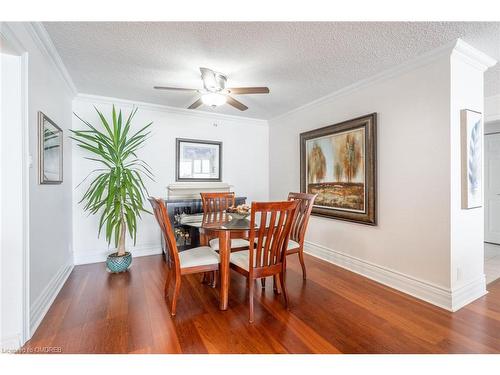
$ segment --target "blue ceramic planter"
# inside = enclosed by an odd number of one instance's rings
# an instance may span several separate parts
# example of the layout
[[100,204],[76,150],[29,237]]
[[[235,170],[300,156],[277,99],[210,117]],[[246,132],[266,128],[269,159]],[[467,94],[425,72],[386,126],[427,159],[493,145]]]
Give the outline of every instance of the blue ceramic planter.
[[126,252],[124,256],[118,256],[117,253],[110,254],[107,258],[106,263],[108,271],[112,273],[118,273],[122,272],[127,271],[130,266],[132,262],[132,256],[130,252]]

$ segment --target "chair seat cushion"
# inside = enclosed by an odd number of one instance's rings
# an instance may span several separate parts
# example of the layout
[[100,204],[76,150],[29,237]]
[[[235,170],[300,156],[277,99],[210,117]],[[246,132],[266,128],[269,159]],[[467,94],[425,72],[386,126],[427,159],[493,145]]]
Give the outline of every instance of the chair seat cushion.
[[[230,258],[230,263],[232,263],[248,271],[249,269],[249,250],[242,250],[244,251],[240,251],[231,253]],[[262,258],[262,264],[264,260],[264,253],[261,254]],[[254,267],[256,264],[255,258],[254,257]]]
[[[237,238],[239,239],[231,239],[231,248],[235,248],[246,247],[250,246],[248,240]],[[219,250],[219,240],[220,239],[216,238],[209,241],[209,243],[210,247],[214,250]]]
[[231,253],[230,258],[230,263],[232,263],[248,271],[249,269],[249,250],[243,250],[245,251],[240,251]]
[[211,247],[206,246],[199,247],[179,252],[180,266],[181,268],[185,268],[201,266],[215,264],[219,264],[219,256]]
[[[296,249],[300,247],[300,244],[297,242],[290,239],[288,242],[287,250],[289,250]],[[257,243],[258,239],[257,237],[256,239],[255,237],[254,242]],[[265,242],[265,238],[264,236],[264,240]]]

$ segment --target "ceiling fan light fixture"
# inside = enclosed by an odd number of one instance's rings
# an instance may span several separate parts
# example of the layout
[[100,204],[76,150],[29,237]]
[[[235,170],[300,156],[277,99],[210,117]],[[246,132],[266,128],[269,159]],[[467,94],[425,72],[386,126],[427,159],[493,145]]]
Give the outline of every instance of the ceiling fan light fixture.
[[203,94],[201,97],[202,102],[206,105],[214,107],[219,106],[226,103],[227,99],[226,95],[219,93],[211,92],[209,93]]

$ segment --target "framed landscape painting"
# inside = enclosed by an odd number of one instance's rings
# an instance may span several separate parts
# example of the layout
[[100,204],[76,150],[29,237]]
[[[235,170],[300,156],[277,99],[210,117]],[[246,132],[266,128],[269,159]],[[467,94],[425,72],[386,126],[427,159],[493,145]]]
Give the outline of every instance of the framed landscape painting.
[[222,175],[222,142],[201,140],[184,139],[176,138],[176,181],[221,181]]
[[312,214],[326,217],[372,225],[376,225],[376,123],[377,117],[375,113],[361,117],[300,134],[301,174],[301,191],[309,193],[318,194],[313,207]]

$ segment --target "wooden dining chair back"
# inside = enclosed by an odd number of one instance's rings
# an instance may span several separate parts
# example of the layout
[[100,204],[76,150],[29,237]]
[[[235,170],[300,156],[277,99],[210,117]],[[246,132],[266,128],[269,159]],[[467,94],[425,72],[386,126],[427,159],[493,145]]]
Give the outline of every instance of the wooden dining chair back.
[[200,193],[202,202],[203,211],[204,213],[222,211],[226,210],[226,209],[235,205],[235,192],[208,192],[206,193]]
[[233,269],[246,276],[249,280],[249,300],[250,304],[249,321],[253,322],[254,313],[253,304],[254,280],[264,278],[270,276],[279,277],[282,293],[284,297],[286,307],[288,307],[288,297],[285,284],[284,273],[286,250],[289,238],[296,212],[298,201],[284,201],[282,202],[253,202],[251,206],[251,213],[249,237],[249,250],[237,252],[231,254],[231,265]]
[[165,286],[165,298],[168,297],[170,281],[174,279],[174,291],[171,302],[170,309],[171,316],[175,316],[176,312],[177,300],[180,292],[181,276],[186,274],[210,272],[214,275],[219,266],[219,257],[209,246],[202,246],[184,251],[179,254],[171,223],[168,215],[166,206],[163,200],[152,197],[148,198],[152,206],[154,214],[163,235],[168,253],[168,266],[169,270],[167,274]]
[[150,202],[153,209],[153,212],[159,226],[166,245],[167,253],[168,266],[175,274],[180,273],[180,263],[178,250],[172,226],[168,216],[166,206],[163,200],[152,197],[147,198]]
[[[224,216],[221,212],[235,206],[235,192],[208,192],[206,193],[200,193],[202,201],[203,211],[205,215],[209,214],[216,215],[213,217],[219,217],[221,220]],[[240,233],[233,232],[232,235],[236,236],[236,238],[231,240],[231,249],[237,250],[246,249],[248,245],[247,240],[239,237],[245,237],[244,232]],[[220,246],[218,238],[214,238],[208,235],[205,239],[214,250],[218,251]]]
[[313,207],[314,201],[317,195],[317,194],[298,193],[290,192],[288,196],[288,201],[297,201],[298,203],[295,219],[293,223],[290,235],[290,239],[286,253],[288,255],[298,253],[303,273],[303,279],[306,279],[306,269],[303,254],[305,236],[309,220]]
[[[280,267],[283,260],[293,223],[297,202],[268,202],[258,203],[256,202],[252,204],[249,237],[250,247],[253,251],[250,252],[250,266],[254,276],[259,277],[260,275],[267,276],[274,274],[274,270]],[[256,224],[259,229],[254,229]],[[260,214],[260,218],[257,218],[257,214]]]

